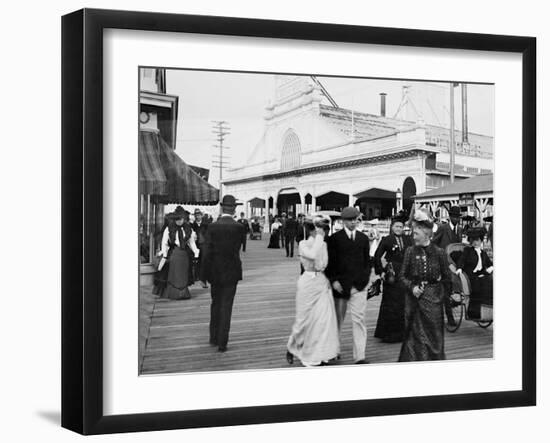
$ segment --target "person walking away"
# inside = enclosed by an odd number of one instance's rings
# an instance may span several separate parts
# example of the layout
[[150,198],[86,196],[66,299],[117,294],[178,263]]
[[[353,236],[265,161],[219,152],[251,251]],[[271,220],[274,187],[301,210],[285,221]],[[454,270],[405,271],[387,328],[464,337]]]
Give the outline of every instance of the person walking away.
[[241,211],[240,216],[240,218],[236,221],[239,223],[244,227],[245,231],[245,233],[242,240],[242,251],[246,253],[246,249],[247,237],[251,230],[249,222],[245,217],[245,213]]
[[400,274],[400,281],[407,290],[405,302],[405,333],[398,361],[416,361],[445,360],[444,341],[444,317],[443,310],[444,300],[450,292],[451,280],[451,273],[445,252],[431,241],[433,230],[433,223],[427,213],[418,209],[414,215],[413,230],[414,245],[408,248],[405,252]]
[[[391,218],[390,232],[388,236],[383,237],[379,244],[374,256],[375,273],[383,278],[383,291],[377,323],[374,336],[387,343],[402,342],[404,333],[404,316],[406,289],[400,282],[399,277],[406,249],[413,244],[410,237],[403,235],[404,225],[406,218],[400,213]],[[385,266],[382,261],[386,262]]]
[[271,232],[268,248],[280,249],[279,242],[280,232],[281,228],[281,224],[278,217],[276,217],[273,222],[271,226]]
[[308,238],[299,242],[298,251],[301,263],[304,267],[304,273],[298,278],[296,297],[296,316],[287,345],[287,360],[290,365],[294,362],[294,357],[298,357],[304,366],[316,366],[323,365],[336,358],[339,352],[339,343],[337,321],[330,283],[323,272],[328,264],[328,253],[325,239],[325,231],[323,225],[331,222],[321,217],[316,217],[308,220],[305,225],[308,233]]
[[218,347],[219,352],[225,352],[227,349],[232,313],[233,304],[238,282],[242,279],[242,268],[240,253],[244,231],[244,227],[233,219],[237,200],[231,195],[227,194],[223,198],[221,204],[222,216],[209,226],[206,235],[206,252],[203,262],[206,269],[205,273],[207,281],[210,282],[211,290],[210,344]]
[[298,228],[298,223],[294,218],[292,213],[289,213],[286,222],[284,230],[286,254],[286,257],[294,257],[294,242],[295,244]]
[[336,311],[339,335],[343,324],[348,304],[351,312],[353,343],[353,360],[358,364],[369,363],[365,358],[365,352],[367,337],[367,331],[365,317],[367,298],[367,285],[369,281],[371,269],[371,262],[369,254],[369,241],[366,235],[356,230],[357,219],[360,213],[354,207],[345,207],[340,215],[345,227],[328,238],[328,247],[329,261],[326,273],[332,285]]
[[[448,245],[454,243],[462,243],[463,230],[461,226],[459,226],[461,216],[461,212],[459,206],[452,206],[449,211],[449,223],[441,223],[437,225],[437,230],[433,236],[432,243],[445,251]],[[452,313],[450,298],[446,297],[444,300],[444,305],[447,321],[451,326],[455,326],[456,322]]]
[[208,288],[208,285],[206,283],[204,273],[204,266],[202,266],[205,244],[206,236],[206,232],[208,227],[208,223],[207,219],[204,215],[200,209],[196,208],[194,212],[195,221],[191,225],[197,237],[196,244],[197,242],[197,246],[201,252],[196,262],[195,270],[196,278],[200,281],[202,288]]
[[168,261],[168,273],[165,292],[167,298],[174,300],[189,299],[191,296],[188,288],[192,281],[190,274],[190,252],[198,259],[200,252],[195,243],[195,235],[190,225],[187,221],[186,211],[179,205],[174,212],[169,217],[170,221],[168,226],[164,231],[161,243],[162,258],[159,264],[159,272]]
[[457,262],[457,274],[465,272],[470,282],[471,292],[468,308],[468,318],[473,319],[482,319],[482,305],[487,305],[492,306],[493,302],[493,262],[482,248],[482,243],[486,232],[484,228],[471,228],[468,232],[468,240],[470,245],[465,248]]

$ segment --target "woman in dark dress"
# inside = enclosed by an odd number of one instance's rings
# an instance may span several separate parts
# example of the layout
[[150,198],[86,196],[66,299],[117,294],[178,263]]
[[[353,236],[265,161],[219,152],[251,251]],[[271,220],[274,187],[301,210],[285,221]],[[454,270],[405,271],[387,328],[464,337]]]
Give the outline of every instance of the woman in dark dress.
[[168,226],[163,233],[162,244],[162,257],[168,261],[168,273],[165,291],[162,295],[170,299],[177,300],[190,298],[190,293],[188,288],[192,283],[190,263],[191,264],[191,256],[198,257],[199,251],[196,245],[195,240],[196,235],[191,226],[186,219],[186,211],[181,207],[177,207],[175,211],[170,217],[170,221]]
[[[374,257],[376,274],[383,276],[384,281],[382,299],[376,328],[374,336],[388,343],[402,342],[404,329],[404,316],[406,289],[399,279],[399,275],[403,261],[405,250],[412,245],[412,238],[403,234],[406,217],[402,214],[398,214],[392,218],[390,230],[390,234],[382,239],[377,248]],[[384,258],[386,265],[381,262]]]
[[279,219],[280,218],[276,218],[271,226],[271,233],[270,240],[268,246],[268,248],[272,248],[279,249],[280,237],[282,225]]
[[405,328],[404,339],[398,361],[414,361],[441,360],[445,359],[444,344],[444,297],[449,295],[451,280],[451,273],[445,251],[431,243],[431,237],[433,233],[433,223],[427,214],[422,211],[416,211],[413,226],[413,233],[414,245],[406,250],[400,274],[400,280],[407,289],[405,301]]
[[471,228],[468,232],[468,240],[470,244],[463,251],[457,262],[457,274],[465,272],[468,277],[471,288],[470,300],[468,306],[468,318],[473,319],[481,319],[481,305],[493,305],[493,280],[492,275],[493,269],[493,265],[492,261],[487,254],[481,247],[485,232],[485,228]]

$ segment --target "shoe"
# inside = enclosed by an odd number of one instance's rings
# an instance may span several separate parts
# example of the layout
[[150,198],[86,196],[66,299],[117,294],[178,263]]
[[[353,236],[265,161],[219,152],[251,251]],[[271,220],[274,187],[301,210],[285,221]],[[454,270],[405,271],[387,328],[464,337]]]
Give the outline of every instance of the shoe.
[[292,365],[294,362],[294,355],[288,351],[287,351],[286,355],[286,359],[288,363],[288,364]]
[[365,359],[363,359],[356,361],[355,364],[369,364],[369,361]]
[[218,349],[219,352],[223,353],[227,351],[227,346],[219,346]]
[[200,282],[202,288],[207,289],[208,287],[207,283],[203,281]]

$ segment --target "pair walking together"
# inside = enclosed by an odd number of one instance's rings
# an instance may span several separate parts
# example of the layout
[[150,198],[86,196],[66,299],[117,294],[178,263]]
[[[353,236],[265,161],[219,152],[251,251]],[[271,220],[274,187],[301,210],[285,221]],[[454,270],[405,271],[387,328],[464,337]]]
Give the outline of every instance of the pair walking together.
[[287,346],[287,359],[290,364],[297,358],[306,366],[315,366],[327,364],[331,360],[339,358],[340,350],[340,331],[349,307],[351,317],[353,341],[353,361],[358,364],[368,363],[365,357],[367,334],[365,318],[367,295],[366,289],[370,278],[371,262],[369,251],[369,239],[363,234],[355,229],[359,213],[355,208],[349,207],[341,212],[344,228],[326,239],[326,226],[330,221],[320,216],[307,219],[304,224],[307,238],[301,241],[298,248],[301,263],[304,270],[297,283],[296,309],[296,317]]

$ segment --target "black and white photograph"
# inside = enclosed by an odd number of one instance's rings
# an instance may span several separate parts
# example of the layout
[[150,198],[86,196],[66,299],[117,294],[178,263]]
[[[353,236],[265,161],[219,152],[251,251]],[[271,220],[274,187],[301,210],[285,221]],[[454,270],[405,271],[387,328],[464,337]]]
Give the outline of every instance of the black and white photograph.
[[499,270],[493,240],[495,209],[493,201],[495,89],[494,83],[335,76],[140,66],[139,73],[138,138],[135,143],[139,166],[139,224],[136,228],[139,274],[139,376],[201,372],[307,368],[329,366],[370,365],[493,358],[493,329],[497,316],[498,295],[493,294],[493,274]]

